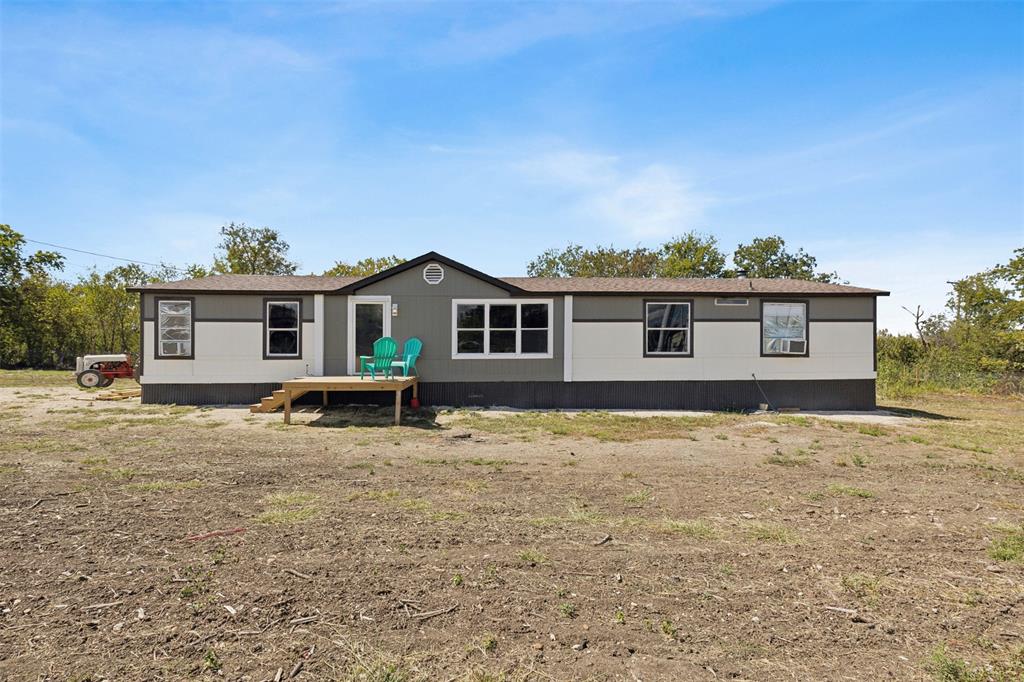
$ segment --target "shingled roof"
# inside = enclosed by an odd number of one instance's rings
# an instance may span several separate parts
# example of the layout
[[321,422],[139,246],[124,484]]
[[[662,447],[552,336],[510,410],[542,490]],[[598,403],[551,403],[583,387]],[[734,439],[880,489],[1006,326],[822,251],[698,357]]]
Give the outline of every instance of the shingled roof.
[[596,293],[601,294],[703,294],[748,296],[757,294],[776,295],[888,295],[886,291],[797,279],[731,278],[618,278],[598,277],[594,278],[578,277],[555,278],[537,277],[505,277],[501,280],[531,293],[572,294]]
[[134,291],[210,293],[330,293],[362,279],[358,277],[341,277],[310,275],[257,275],[223,274],[169,282],[157,282],[130,289]]
[[370,277],[341,277],[310,275],[220,275],[170,282],[153,283],[129,290],[158,293],[229,293],[278,294],[353,293],[365,286],[428,262],[436,261],[498,286],[514,295],[527,294],[657,295],[662,294],[680,294],[730,296],[775,295],[804,296],[828,295],[839,296],[886,296],[890,292],[846,285],[794,279],[734,278],[703,278],[517,277],[495,278],[434,252],[430,252]]

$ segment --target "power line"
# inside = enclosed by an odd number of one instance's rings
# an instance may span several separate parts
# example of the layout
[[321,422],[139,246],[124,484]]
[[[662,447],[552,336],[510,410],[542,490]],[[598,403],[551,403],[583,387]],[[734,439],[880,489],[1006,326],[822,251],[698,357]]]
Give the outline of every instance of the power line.
[[183,274],[184,270],[170,265],[153,263],[109,255],[60,245],[33,239],[25,238],[25,241],[50,247],[105,258],[142,265],[153,267],[163,267]]

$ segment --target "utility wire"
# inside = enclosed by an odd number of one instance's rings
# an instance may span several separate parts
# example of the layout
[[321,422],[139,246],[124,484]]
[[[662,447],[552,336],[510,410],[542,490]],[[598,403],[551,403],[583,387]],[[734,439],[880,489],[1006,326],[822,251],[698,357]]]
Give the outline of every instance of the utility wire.
[[25,241],[50,247],[79,253],[111,259],[126,262],[153,267],[164,267],[179,273],[184,273],[184,270],[170,265],[153,263],[109,255],[60,245],[33,239],[25,238]]

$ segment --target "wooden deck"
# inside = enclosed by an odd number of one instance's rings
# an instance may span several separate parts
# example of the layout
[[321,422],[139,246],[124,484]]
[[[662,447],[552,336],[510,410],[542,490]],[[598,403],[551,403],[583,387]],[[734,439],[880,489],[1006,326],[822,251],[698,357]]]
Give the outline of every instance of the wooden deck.
[[328,393],[334,391],[393,391],[395,395],[395,424],[400,425],[402,392],[408,388],[412,387],[412,397],[418,397],[418,377],[396,377],[392,379],[364,379],[357,376],[324,376],[320,377],[302,377],[282,382],[284,414],[284,423],[290,424],[292,400],[311,391],[323,391],[323,404],[327,405]]

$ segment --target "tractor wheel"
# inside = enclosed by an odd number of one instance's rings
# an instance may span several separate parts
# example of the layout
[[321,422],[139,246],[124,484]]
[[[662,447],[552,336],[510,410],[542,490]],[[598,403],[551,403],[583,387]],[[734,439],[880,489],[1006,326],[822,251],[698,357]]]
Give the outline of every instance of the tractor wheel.
[[114,383],[114,380],[115,379],[100,375],[102,376],[102,382],[100,385],[101,388],[106,388],[110,386]]
[[93,388],[102,386],[103,382],[105,378],[99,371],[90,369],[84,371],[77,376],[77,383],[84,388]]

